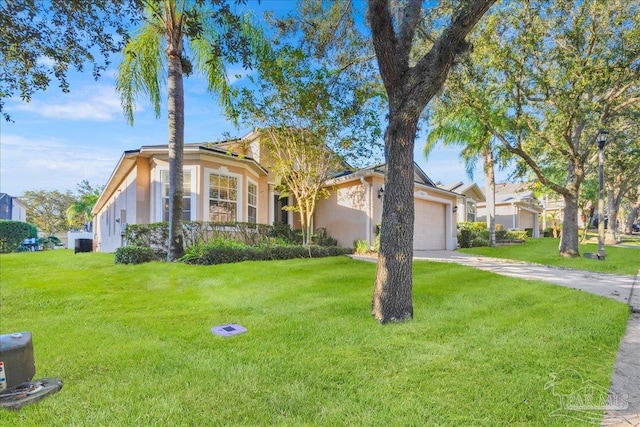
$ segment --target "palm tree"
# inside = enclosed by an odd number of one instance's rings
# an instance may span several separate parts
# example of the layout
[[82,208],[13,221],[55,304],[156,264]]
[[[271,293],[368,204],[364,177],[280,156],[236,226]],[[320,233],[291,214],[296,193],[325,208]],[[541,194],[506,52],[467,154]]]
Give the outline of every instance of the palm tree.
[[231,86],[226,73],[225,60],[250,65],[251,60],[266,52],[267,44],[260,31],[251,23],[249,15],[237,15],[231,12],[228,3],[211,2],[212,6],[208,8],[204,6],[202,1],[188,0],[170,0],[146,1],[143,24],[126,45],[123,54],[123,60],[118,69],[117,85],[124,111],[131,125],[137,95],[146,95],[154,106],[156,117],[160,117],[161,91],[166,79],[169,139],[169,251],[167,257],[170,261],[180,258],[184,253],[182,222],[183,208],[184,91],[183,76],[188,76],[195,70],[206,77],[209,91],[218,95],[221,104],[227,112],[231,111]]
[[[431,118],[431,130],[428,135],[424,153],[427,158],[438,142],[442,142],[446,146],[461,146],[460,158],[465,162],[466,171],[469,178],[473,180],[473,174],[478,160],[482,157],[485,180],[485,190],[487,201],[487,227],[490,233],[490,245],[495,246],[496,239],[495,232],[495,177],[494,166],[497,160],[504,167],[508,161],[508,154],[498,146],[492,145],[492,135],[489,130],[471,108],[460,106],[456,108],[450,100],[443,99]],[[498,159],[493,156],[497,149]]]

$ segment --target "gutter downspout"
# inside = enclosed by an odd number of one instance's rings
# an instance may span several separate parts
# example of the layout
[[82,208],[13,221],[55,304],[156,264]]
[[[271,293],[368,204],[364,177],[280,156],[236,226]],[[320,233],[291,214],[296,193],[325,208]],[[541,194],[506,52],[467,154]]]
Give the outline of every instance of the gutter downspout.
[[371,245],[371,218],[372,214],[371,191],[371,185],[363,178],[365,177],[360,177],[360,181],[364,184],[366,192],[366,202],[367,206],[366,221],[366,240],[370,247]]

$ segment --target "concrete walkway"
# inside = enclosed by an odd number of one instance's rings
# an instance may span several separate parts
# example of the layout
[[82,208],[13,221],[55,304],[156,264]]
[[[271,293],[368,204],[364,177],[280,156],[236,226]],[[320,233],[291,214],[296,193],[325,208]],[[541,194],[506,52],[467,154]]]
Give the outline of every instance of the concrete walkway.
[[[527,280],[540,280],[610,298],[629,305],[632,312],[625,335],[622,339],[616,361],[609,394],[628,401],[626,409],[608,410],[602,422],[602,426],[629,426],[640,427],[640,270],[637,276],[617,275],[554,267],[516,261],[485,257],[453,251],[416,251],[413,259],[455,263],[493,272],[499,274]],[[376,259],[354,256],[354,258],[371,261]]]

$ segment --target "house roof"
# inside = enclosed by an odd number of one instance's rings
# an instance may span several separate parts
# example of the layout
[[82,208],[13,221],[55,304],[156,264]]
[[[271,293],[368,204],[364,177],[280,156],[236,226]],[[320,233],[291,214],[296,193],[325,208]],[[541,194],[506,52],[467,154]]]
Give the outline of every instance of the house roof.
[[525,209],[533,211],[540,212],[543,210],[540,202],[536,197],[531,183],[499,183],[495,185],[495,205],[517,205]]
[[[329,186],[356,180],[370,176],[378,176],[384,178],[386,171],[386,163],[382,163],[367,167],[354,171],[343,171],[335,175],[324,183]],[[443,189],[437,186],[414,161],[414,183],[419,186],[428,187],[437,192],[448,194],[456,194],[451,191]]]
[[[348,181],[361,178],[359,177],[374,175],[378,175],[384,177],[386,173],[386,163],[382,163],[363,168],[355,171],[342,171],[336,174],[326,182],[330,185],[334,183]],[[437,188],[433,181],[426,175],[418,165],[414,161],[414,182],[420,184],[432,187]]]
[[462,181],[456,181],[448,184],[436,183],[437,186],[448,191],[454,192],[464,196],[468,198],[472,198],[476,201],[481,202],[487,201],[485,195],[481,188],[475,183],[464,184]]
[[536,197],[530,183],[497,183],[495,187],[495,202],[498,203],[520,202],[529,199],[533,201],[537,201]]

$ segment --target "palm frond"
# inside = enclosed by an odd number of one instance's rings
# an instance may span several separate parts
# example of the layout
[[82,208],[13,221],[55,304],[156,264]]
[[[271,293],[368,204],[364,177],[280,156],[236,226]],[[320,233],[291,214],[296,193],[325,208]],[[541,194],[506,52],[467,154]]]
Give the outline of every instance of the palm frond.
[[156,117],[160,117],[161,90],[166,74],[164,62],[165,55],[162,50],[162,29],[159,24],[147,23],[128,41],[123,53],[123,59],[118,68],[116,83],[116,89],[120,94],[122,106],[129,123],[133,125],[133,114],[135,110],[135,100],[141,95],[146,96],[154,107]]

